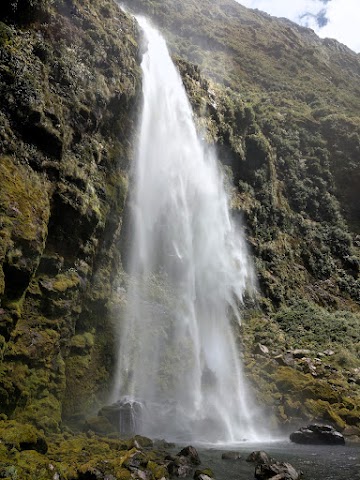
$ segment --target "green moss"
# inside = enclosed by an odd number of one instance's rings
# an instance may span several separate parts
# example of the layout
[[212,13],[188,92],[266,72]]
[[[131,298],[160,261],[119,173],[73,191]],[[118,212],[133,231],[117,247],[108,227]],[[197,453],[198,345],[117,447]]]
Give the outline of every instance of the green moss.
[[70,346],[74,349],[77,350],[87,350],[91,349],[94,345],[95,341],[94,337],[94,333],[87,332],[81,335],[75,335],[71,340]]
[[37,450],[42,453],[46,453],[47,450],[47,446],[44,435],[38,431],[35,427],[29,424],[25,424],[9,420],[11,421],[0,421],[0,436],[1,440],[9,449],[14,448],[18,450]]
[[70,271],[65,274],[59,274],[55,277],[53,282],[51,284],[51,288],[56,291],[61,293],[66,291],[66,290],[75,288],[79,285],[80,281],[79,275],[76,272]]
[[1,48],[9,44],[12,38],[12,31],[7,25],[2,22],[0,22],[0,48]]
[[345,427],[346,423],[338,414],[334,408],[327,401],[310,399],[305,401],[305,407],[307,412],[312,416],[311,421],[322,421],[329,422],[337,428],[341,430]]
[[164,466],[159,465],[152,461],[148,461],[146,468],[151,471],[151,472],[153,476],[156,480],[159,480],[163,478],[169,478],[169,474],[167,470]]
[[33,173],[30,169],[18,164],[13,160],[8,157],[0,157],[0,176],[1,180],[0,199],[0,212],[5,216],[2,224],[1,235],[6,238],[11,236],[25,240],[39,242],[39,249],[43,244],[47,231],[47,225],[49,217],[49,210],[48,185],[46,181]]

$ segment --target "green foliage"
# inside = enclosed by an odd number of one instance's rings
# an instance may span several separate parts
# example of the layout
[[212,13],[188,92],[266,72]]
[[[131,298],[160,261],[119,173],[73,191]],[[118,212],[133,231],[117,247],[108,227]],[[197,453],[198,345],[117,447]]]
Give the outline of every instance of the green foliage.
[[298,300],[287,306],[282,307],[273,317],[286,334],[294,348],[309,348],[316,351],[322,349],[333,348],[343,351],[345,347],[351,356],[359,355],[360,335],[360,314],[339,310],[334,312],[330,312],[314,304],[303,300]]

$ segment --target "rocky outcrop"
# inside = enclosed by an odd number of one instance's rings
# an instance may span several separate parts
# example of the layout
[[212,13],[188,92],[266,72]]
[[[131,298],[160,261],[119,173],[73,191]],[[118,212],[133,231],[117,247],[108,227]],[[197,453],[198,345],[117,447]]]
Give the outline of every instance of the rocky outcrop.
[[57,429],[62,417],[69,417],[97,404],[106,391],[113,363],[111,345],[112,329],[108,321],[113,280],[120,263],[117,249],[122,213],[127,192],[127,169],[132,157],[131,143],[139,93],[137,30],[133,20],[120,11],[114,3],[106,0],[85,5],[75,0],[14,2],[0,12],[0,239],[0,356],[0,412],[9,417],[31,422],[46,430]]
[[[166,456],[167,461],[168,459],[167,468],[170,474],[180,478],[185,477],[192,476],[194,472],[195,467],[201,464],[198,452],[195,448],[191,446],[187,446],[182,449],[176,456]],[[212,477],[212,474],[208,475],[204,471],[197,470],[194,477],[198,478],[201,480],[208,480],[201,476],[207,476]]]
[[255,472],[254,477],[258,480],[297,480],[301,478],[302,472],[297,470],[290,464],[286,462],[279,462],[272,458],[270,456],[267,452],[263,451],[254,451],[247,457],[246,461],[249,462],[255,463]]
[[337,445],[345,445],[345,440],[343,435],[332,427],[327,425],[310,425],[306,427],[302,427],[297,431],[290,434],[290,440],[295,443],[302,444],[314,444]]
[[291,464],[287,463],[281,463],[277,462],[270,464],[264,464],[258,465],[255,469],[255,479],[260,480],[299,480],[301,477],[301,472],[298,472]]

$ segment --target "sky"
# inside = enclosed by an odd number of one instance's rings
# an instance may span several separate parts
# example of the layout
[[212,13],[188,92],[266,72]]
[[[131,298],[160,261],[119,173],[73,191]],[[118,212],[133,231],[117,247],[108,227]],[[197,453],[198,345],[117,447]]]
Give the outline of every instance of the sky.
[[274,16],[285,17],[295,22],[313,29],[319,36],[323,38],[327,37],[336,39],[356,52],[360,52],[360,0],[235,0],[239,3],[250,8],[256,8],[266,12]]

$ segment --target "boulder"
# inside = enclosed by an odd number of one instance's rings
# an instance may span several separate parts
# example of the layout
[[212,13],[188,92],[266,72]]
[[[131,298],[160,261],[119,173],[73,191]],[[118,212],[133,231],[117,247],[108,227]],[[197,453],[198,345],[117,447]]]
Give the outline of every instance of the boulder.
[[235,451],[225,451],[227,452],[223,452],[221,458],[224,460],[239,460],[241,457],[240,453]]
[[154,442],[149,438],[144,436],[139,435],[135,435],[134,440],[134,446],[137,448],[150,448],[154,446]]
[[134,435],[138,429],[138,424],[140,420],[143,406],[140,402],[129,400],[125,398],[111,405],[105,406],[99,411],[98,415],[107,418],[110,423],[114,425],[121,435]]
[[344,436],[339,432],[335,430],[332,426],[326,425],[319,425],[316,424],[301,428],[297,431],[290,434],[290,440],[295,443],[304,444],[319,444],[344,445],[345,441]]
[[270,463],[260,464],[256,466],[255,471],[255,479],[260,480],[297,480],[301,478],[302,472],[296,470],[290,463],[284,463],[276,462],[274,463]]
[[193,468],[191,465],[187,464],[182,464],[177,460],[173,461],[170,461],[167,465],[167,469],[170,475],[180,477],[180,478],[185,477],[191,476],[193,472]]
[[[175,456],[168,455],[166,458],[170,462],[167,464],[167,468],[170,474],[179,477],[185,477],[193,475],[194,466],[201,463],[197,450],[193,446],[188,446],[184,448]],[[199,479],[202,480],[207,480],[205,479]]]
[[177,454],[178,457],[182,457],[186,459],[187,463],[189,463],[193,465],[199,465],[201,462],[197,451],[194,447],[190,446],[188,446],[184,448]]
[[248,462],[252,462],[258,464],[269,464],[275,461],[264,451],[254,451],[247,457],[246,461]]

